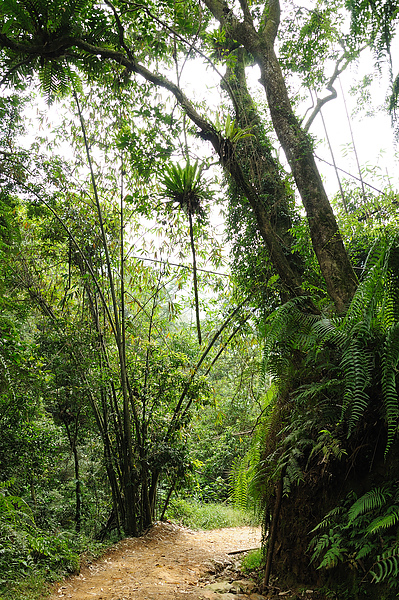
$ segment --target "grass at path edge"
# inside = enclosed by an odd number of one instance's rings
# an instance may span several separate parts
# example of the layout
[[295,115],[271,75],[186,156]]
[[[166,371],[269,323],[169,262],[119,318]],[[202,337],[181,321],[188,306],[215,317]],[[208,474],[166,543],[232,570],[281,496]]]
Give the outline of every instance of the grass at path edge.
[[195,530],[203,530],[223,528],[228,527],[255,526],[259,526],[259,518],[249,511],[240,510],[228,505],[211,503],[207,504],[200,504],[196,502],[180,499],[175,499],[171,503],[167,512],[167,518],[180,524]]

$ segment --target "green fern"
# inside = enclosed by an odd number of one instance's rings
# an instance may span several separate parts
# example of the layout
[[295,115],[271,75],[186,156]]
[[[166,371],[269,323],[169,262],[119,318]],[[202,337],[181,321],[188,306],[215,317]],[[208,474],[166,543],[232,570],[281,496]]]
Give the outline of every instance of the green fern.
[[384,347],[384,352],[382,358],[382,383],[383,397],[385,408],[388,427],[388,436],[386,448],[387,453],[394,439],[397,430],[399,413],[398,396],[396,385],[396,374],[399,361],[399,321],[390,330],[387,335]]
[[337,545],[332,545],[326,552],[323,559],[317,569],[321,569],[324,568],[329,569],[337,566],[339,562],[343,562],[347,551],[345,547],[342,548],[338,543],[342,540],[337,540]]
[[319,435],[313,448],[309,456],[308,465],[312,457],[320,453],[322,454],[323,458],[323,462],[326,464],[332,457],[340,461],[347,453],[345,449],[341,447],[339,439],[335,438],[329,430],[324,429],[319,432]]
[[387,529],[396,525],[399,521],[399,506],[395,505],[391,505],[387,510],[385,514],[374,519],[368,526],[367,531],[370,534],[379,533],[383,533]]
[[336,522],[337,518],[343,515],[344,510],[342,506],[337,506],[326,514],[322,521],[311,530],[311,534],[312,533],[329,528]]
[[229,477],[229,481],[231,492],[231,498],[234,504],[237,508],[246,509],[254,500],[252,491],[252,487],[258,466],[260,462],[260,439],[255,433],[255,442],[250,448],[243,458],[236,457],[233,461]]
[[235,506],[241,509],[246,509],[248,505],[248,491],[249,487],[248,468],[247,461],[244,461],[236,457],[233,461],[229,478],[231,490],[231,497]]
[[319,537],[312,539],[309,545],[309,548],[313,548],[313,553],[310,562],[312,562],[326,552],[330,545],[331,541],[331,537],[328,533],[320,535]]
[[374,311],[377,300],[381,297],[387,268],[387,254],[390,244],[386,238],[379,238],[374,244],[369,253],[366,263],[366,275],[359,285],[355,295],[343,320],[343,327],[347,329],[352,329],[353,325],[363,320]]
[[388,550],[382,554],[377,556],[377,559],[373,566],[372,570],[369,572],[372,576],[372,582],[379,583],[389,578],[396,578],[399,573],[399,547],[393,547]]
[[387,500],[393,495],[390,490],[386,488],[374,488],[359,498],[350,508],[348,512],[348,521],[350,525],[358,516],[375,509],[379,509],[386,504]]
[[359,551],[356,554],[354,558],[355,561],[360,561],[365,558],[371,555],[375,550],[375,544],[370,542],[364,541],[362,546],[361,546]]
[[[353,494],[349,494],[342,505],[329,512],[323,520],[310,532],[315,534],[308,548],[313,549],[312,560],[320,560],[319,568],[330,568],[343,561],[361,570],[365,573],[370,572],[374,584],[387,579],[393,584],[398,573],[399,551],[396,539],[385,533],[391,528],[394,533],[399,519],[399,507],[396,503],[399,499],[399,492],[397,488],[397,482],[393,481],[383,487],[370,490],[353,502]],[[385,546],[385,551],[381,554],[381,545]]]
[[[7,50],[5,62],[8,69],[2,81],[18,82],[23,78],[30,77],[37,73],[44,92],[48,100],[52,101],[57,96],[71,92],[72,82],[75,88],[80,87],[80,80],[74,66],[93,75],[99,76],[107,70],[104,64],[97,56],[90,58],[85,52],[75,49],[72,53],[64,50],[66,40],[75,38],[83,39],[92,44],[101,44],[119,48],[120,42],[111,25],[108,15],[100,9],[94,9],[90,0],[53,0],[49,2],[45,0],[4,0],[0,6],[0,21],[3,19],[2,34],[23,42],[25,50]],[[48,43],[52,43],[55,49],[51,56],[48,52]]]
[[343,561],[347,552],[346,548],[342,546],[343,539],[341,535],[332,531],[327,534],[322,534],[314,544],[313,555],[312,553],[311,562],[319,558],[324,554],[323,558],[317,568],[318,569],[324,568],[329,569],[335,567],[338,563]]
[[16,527],[26,525],[35,527],[35,525],[32,511],[28,504],[21,498],[15,495],[9,494],[7,490],[11,488],[13,484],[13,480],[8,480],[10,481],[0,483],[0,521],[6,521]]
[[340,393],[342,386],[342,380],[336,378],[332,378],[314,382],[299,387],[294,397],[296,404],[300,405],[303,404],[307,404],[311,400],[316,398],[320,399],[331,394],[337,395]]
[[327,319],[329,318],[322,318],[314,323],[313,330],[318,346],[331,343],[338,347],[342,347],[345,343],[347,339],[347,332],[339,328],[343,318]]
[[345,388],[343,407],[343,411],[349,410],[349,435],[352,431],[360,420],[368,406],[369,398],[367,390],[372,380],[373,358],[372,352],[366,350],[363,345],[361,340],[355,337],[344,351],[341,362],[341,367],[343,371],[345,379]]
[[266,324],[266,332],[265,341],[263,350],[262,375],[265,381],[269,373],[278,378],[289,363],[289,357],[293,349],[297,348],[303,351],[311,348],[314,344],[314,337],[312,333],[312,326],[321,318],[317,315],[309,314],[303,311],[308,300],[305,296],[293,299],[281,306],[268,317]]

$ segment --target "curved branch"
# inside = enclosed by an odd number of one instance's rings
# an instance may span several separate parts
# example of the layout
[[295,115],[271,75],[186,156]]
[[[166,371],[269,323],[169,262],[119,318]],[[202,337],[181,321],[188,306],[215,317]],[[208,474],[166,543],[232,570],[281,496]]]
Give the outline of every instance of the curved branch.
[[[303,126],[304,131],[308,132],[315,118],[325,104],[331,100],[335,99],[337,97],[337,93],[334,87],[334,83],[341,73],[346,69],[353,59],[358,57],[361,52],[369,46],[369,44],[364,45],[352,55],[346,50],[344,45],[341,41],[340,45],[343,47],[343,54],[337,61],[335,65],[334,71],[325,88],[331,93],[329,95],[321,99],[318,98],[315,106],[309,118]],[[306,112],[303,121],[310,109],[310,107]],[[342,66],[339,65],[343,62]]]
[[[326,89],[331,93],[323,98],[317,98],[316,104],[311,114],[303,126],[304,131],[308,132],[314,120],[321,110],[324,105],[337,97],[337,92],[334,87],[334,84],[339,75],[345,70],[350,63],[351,59],[347,57],[347,53],[343,53],[345,54],[339,58],[335,66],[334,71],[327,84]],[[341,62],[345,61],[342,67],[340,67]],[[308,109],[305,114],[306,117],[306,113],[311,109]]]
[[131,50],[127,45],[125,41],[125,31],[117,11],[113,4],[108,0],[104,0],[105,4],[110,7],[112,11],[117,25],[119,38],[119,42],[122,48],[124,48],[128,55],[132,60],[133,54]]

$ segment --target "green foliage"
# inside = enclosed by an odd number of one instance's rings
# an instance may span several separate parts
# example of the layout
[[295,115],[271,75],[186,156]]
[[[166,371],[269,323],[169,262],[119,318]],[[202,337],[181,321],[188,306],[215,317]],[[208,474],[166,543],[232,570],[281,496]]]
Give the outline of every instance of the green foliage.
[[171,503],[167,513],[167,517],[193,529],[213,529],[227,527],[233,527],[257,525],[257,519],[252,512],[248,511],[240,510],[231,506],[213,503],[201,504],[191,500],[174,499]]
[[261,437],[255,433],[255,439],[252,440],[250,448],[243,457],[236,457],[233,461],[231,468],[229,479],[231,491],[231,499],[235,507],[243,510],[254,509],[254,500],[251,492],[254,479],[259,464],[261,451]]
[[200,217],[204,216],[204,210],[201,204],[202,201],[210,198],[210,194],[201,178],[201,169],[198,165],[198,160],[192,165],[189,160],[183,168],[179,164],[166,166],[165,174],[161,182],[164,188],[163,193],[164,196],[171,199],[179,204],[185,212],[192,215],[196,214]]
[[351,32],[354,39],[366,39],[373,49],[375,58],[375,63],[377,70],[381,72],[384,63],[388,65],[391,81],[391,88],[388,98],[388,108],[395,122],[397,119],[398,93],[399,75],[393,76],[392,71],[392,67],[391,46],[397,31],[397,26],[399,15],[398,7],[395,2],[388,1],[375,3],[368,0],[348,0],[347,5],[351,13]]
[[399,495],[396,482],[391,482],[382,487],[372,489],[356,499],[353,493],[349,494],[341,506],[330,511],[318,525],[312,531],[314,536],[309,546],[313,552],[311,561],[318,561],[318,569],[331,569],[342,563],[362,573],[364,582],[380,583],[386,581],[392,586],[397,586],[398,561],[399,551],[396,530],[396,525],[399,519]]
[[[296,366],[293,358],[307,370],[311,367],[317,372],[323,371],[331,360],[329,381],[323,380],[298,389],[295,395],[297,403],[328,390],[328,386],[344,387],[342,414],[347,419],[349,435],[353,433],[368,409],[375,403],[374,399],[376,392],[381,397],[384,417],[387,424],[388,437],[386,451],[388,451],[396,434],[399,414],[399,406],[396,385],[396,369],[399,359],[399,347],[398,326],[399,316],[397,266],[399,253],[397,236],[386,233],[379,238],[369,252],[365,274],[345,316],[341,318],[327,318],[323,315],[305,314],[306,298],[293,299],[280,307],[269,317],[264,352],[263,370],[281,381],[287,380],[288,371]],[[338,377],[331,379],[331,367]]]
[[387,2],[383,2],[375,4],[367,0],[349,0],[347,5],[351,13],[352,19],[351,26],[353,35],[360,39],[367,36],[376,51],[377,65],[380,65],[383,59],[389,56],[391,44],[395,31],[398,15],[398,10],[395,3]]
[[219,119],[219,117],[217,114],[217,119],[215,125],[216,130],[220,132],[224,138],[228,139],[231,143],[235,144],[239,141],[246,138],[250,137],[254,137],[251,131],[251,127],[247,127],[243,129],[238,127],[235,120],[231,119],[230,115],[227,115],[224,125],[222,125]]
[[50,55],[39,57],[26,51],[29,46],[45,44],[71,36],[79,36],[82,32],[82,26],[88,15],[88,10],[91,5],[87,0],[72,0],[68,2],[55,1],[50,3],[43,0],[20,2],[13,0],[8,0],[3,3],[0,14],[3,18],[2,33],[7,36],[16,36],[25,46],[25,51],[11,50],[6,61],[8,69],[5,79],[16,83],[22,77],[30,76],[37,70],[43,90],[50,102],[56,94],[65,95],[75,85],[79,83],[78,77],[69,64],[81,64],[78,56],[70,57],[68,62],[64,56],[56,59]]
[[52,591],[52,586],[48,581],[45,574],[41,572],[37,573],[29,574],[24,575],[22,580],[11,581],[6,584],[0,584],[1,596],[2,600],[42,600],[45,598],[49,597]]
[[245,509],[248,507],[249,496],[248,498],[249,483],[251,480],[251,475],[248,471],[248,466],[246,462],[239,458],[236,458],[233,462],[230,475],[230,482],[232,490],[231,498],[236,508]]
[[249,574],[255,571],[260,571],[260,569],[264,567],[264,553],[261,547],[260,549],[253,550],[249,552],[243,557],[240,568],[243,573]]
[[43,572],[51,573],[51,578],[55,574],[59,574],[76,572],[79,568],[79,556],[76,551],[76,541],[66,533],[55,534],[51,532],[44,532],[38,528],[33,518],[33,511],[22,498],[12,495],[7,491],[12,487],[12,482],[2,484],[0,491],[0,534],[1,540],[0,565],[3,583],[36,573]]
[[[165,82],[161,74],[174,68],[179,86],[186,63],[201,45],[204,33],[221,60],[227,59],[231,85],[238,81],[239,54],[235,40],[227,39],[227,26],[209,35],[211,14],[195,3],[149,2],[126,11],[123,4],[95,3],[85,0],[5,0],[0,8],[3,81],[23,85],[36,73],[48,100],[81,90],[80,73],[86,74],[84,111],[88,144],[82,144],[82,130],[74,123],[61,127],[56,140],[74,139],[75,153],[72,163],[38,156],[29,175],[26,153],[5,161],[7,191],[1,196],[0,257],[8,260],[5,303],[1,305],[0,382],[1,399],[2,469],[4,476],[18,475],[18,490],[4,498],[2,524],[8,541],[18,540],[14,562],[29,568],[74,568],[76,549],[65,531],[49,538],[56,526],[73,526],[73,495],[83,514],[83,527],[98,533],[95,522],[106,521],[112,504],[109,526],[139,534],[152,520],[152,507],[193,481],[205,501],[224,496],[230,469],[235,503],[247,507],[251,488],[271,514],[275,482],[283,480],[286,497],[315,481],[332,479],[338,464],[354,466],[372,425],[386,423],[387,453],[396,439],[399,413],[396,378],[399,357],[398,296],[398,242],[392,226],[372,249],[368,234],[352,243],[355,264],[366,272],[345,317],[334,318],[306,226],[296,215],[292,178],[281,169],[269,138],[271,129],[242,85],[233,100],[236,116],[216,125],[215,130],[231,144],[233,154],[221,162],[236,169],[245,184],[229,182],[229,222],[235,275],[243,289],[256,295],[255,305],[268,315],[284,298],[284,304],[262,324],[264,339],[263,381],[226,385],[228,399],[239,397],[239,403],[214,402],[221,414],[219,425],[204,435],[199,429],[211,422],[209,380],[198,372],[200,363],[189,325],[177,320],[190,305],[183,298],[188,279],[165,266],[158,270],[141,266],[148,249],[154,261],[177,254],[184,261],[187,225],[170,203],[176,202],[189,217],[197,215],[196,230],[189,219],[195,272],[194,233],[203,260],[221,261],[220,248],[200,226],[205,223],[205,203],[211,195],[203,177],[203,166],[212,163],[210,156],[202,163],[163,166],[181,140],[173,136],[190,133],[177,108],[170,109],[168,97],[151,95],[149,81]],[[375,553],[375,579],[389,578],[396,570],[396,547],[374,550],[376,535],[385,538],[398,523],[397,508],[381,490],[367,495],[338,515],[329,513],[329,528],[317,543],[321,566],[336,566],[356,550],[355,564]],[[328,6],[319,1],[311,10],[293,7],[297,35],[292,36],[292,19],[282,19],[289,34],[280,38],[280,61],[292,72],[300,72],[308,85],[317,87],[327,81],[320,55],[336,61],[345,45],[345,60],[355,57],[355,43],[341,35],[342,5],[336,0]],[[263,220],[272,229],[273,237],[311,298],[294,299],[280,284],[273,265],[273,247],[259,223]],[[157,68],[146,84],[127,84],[139,61]],[[194,460],[192,416],[198,406],[207,418],[195,430],[200,447]],[[347,541],[345,532],[357,527],[373,541],[368,544]],[[241,423],[250,432],[262,411],[251,450],[241,438]],[[210,341],[223,311],[218,306],[213,322],[205,325]],[[266,403],[259,392],[273,376],[273,391]],[[56,472],[48,460],[55,448],[63,466]],[[86,149],[91,155],[94,177],[87,183]],[[346,238],[352,235],[362,215],[353,213]],[[160,210],[151,201],[157,196],[160,172],[163,202]],[[251,3],[247,10],[261,21],[261,3]],[[22,232],[23,242],[17,261],[9,260]],[[111,85],[106,93],[87,84],[93,80]],[[155,222],[150,236],[139,219]],[[30,319],[13,319],[23,305]],[[27,505],[46,533],[31,523]],[[220,349],[215,346],[207,358],[207,369]],[[389,7],[387,23],[394,23],[397,13]],[[336,515],[347,527],[333,529]],[[242,62],[243,70],[252,59],[247,52]],[[8,150],[7,126],[0,126]],[[367,40],[370,20],[359,38]],[[196,520],[210,525],[210,514]],[[188,100],[178,95],[178,100],[187,110]],[[254,191],[251,203],[243,189]],[[227,329],[219,348],[229,341]],[[211,129],[199,133],[206,140]]]
[[299,73],[306,86],[310,88],[320,88],[325,85],[329,78],[325,71],[326,64],[324,60],[327,56],[335,62],[342,53],[342,48],[346,47],[346,53],[348,60],[350,56],[349,49],[354,45],[352,40],[342,32],[343,8],[342,3],[335,1],[328,4],[318,1],[308,8],[300,7],[293,5],[289,8],[290,12],[286,17],[287,24],[282,29],[280,35],[282,39],[281,50],[281,61],[288,75],[292,73]]
[[373,582],[379,583],[388,579],[391,583],[395,582],[399,572],[399,547],[395,547],[390,549],[378,556],[373,566],[373,570],[369,573],[373,576]]

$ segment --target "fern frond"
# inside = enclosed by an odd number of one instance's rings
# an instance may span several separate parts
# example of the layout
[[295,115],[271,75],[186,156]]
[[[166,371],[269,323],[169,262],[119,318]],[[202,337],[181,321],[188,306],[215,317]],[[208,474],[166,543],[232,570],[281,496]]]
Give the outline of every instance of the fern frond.
[[245,509],[247,507],[248,497],[248,483],[246,473],[246,469],[242,467],[242,462],[236,459],[235,460],[232,465],[230,476],[230,483],[232,491],[232,496],[233,502],[236,507]]
[[346,450],[341,447],[339,439],[335,438],[331,433],[331,432],[325,429],[320,431],[316,443],[311,452],[309,456],[308,463],[309,463],[312,457],[317,454],[321,452],[323,456],[323,462],[327,462],[331,456],[337,460],[341,460],[343,456],[347,454]]
[[294,397],[297,404],[305,404],[310,400],[317,397],[325,396],[338,390],[342,387],[342,381],[339,379],[334,378],[327,380],[318,382],[318,381],[305,385],[301,386],[297,391]]
[[351,524],[358,516],[375,509],[379,509],[386,504],[387,500],[393,495],[390,490],[382,488],[374,488],[359,498],[350,508],[348,512],[348,523]]
[[370,534],[381,532],[395,525],[399,522],[399,507],[394,505],[389,507],[385,515],[380,516],[373,520],[368,526],[367,531]]
[[339,506],[335,506],[332,510],[328,512],[321,522],[312,529],[310,533],[313,533],[320,530],[326,529],[336,522],[336,518],[342,515],[344,511],[343,507]]
[[38,73],[41,84],[47,100],[50,103],[52,103],[56,95],[63,97],[70,91],[69,72],[66,64],[61,64],[55,61],[46,61]]
[[293,299],[277,308],[268,318],[266,322],[266,331],[265,342],[263,351],[262,374],[264,378],[268,372],[278,376],[283,369],[280,367],[288,366],[289,362],[288,356],[293,348],[297,348],[304,352],[313,346],[314,342],[314,336],[312,333],[312,328],[314,324],[320,317],[316,315],[309,314],[301,310],[306,304],[308,299],[305,296]]
[[237,457],[233,460],[229,477],[229,481],[231,492],[231,497],[235,506],[242,509],[248,508],[248,506],[250,495],[250,488],[254,478],[255,469],[258,468],[260,461],[260,451],[259,444],[254,444],[249,450],[245,456],[241,458]]
[[366,261],[366,275],[362,282],[360,283],[343,321],[343,327],[348,330],[352,328],[352,325],[364,320],[373,313],[377,302],[381,295],[381,289],[383,291],[385,275],[387,271],[387,249],[389,245],[387,238],[378,238],[370,251]]
[[332,319],[323,318],[315,322],[313,326],[313,330],[315,334],[317,340],[319,344],[323,344],[332,343],[338,347],[342,347],[345,343],[347,339],[347,332],[339,328],[340,323],[341,325],[342,319],[338,318]]
[[389,331],[385,341],[382,359],[382,381],[383,399],[388,427],[388,438],[385,453],[387,453],[394,439],[398,426],[399,412],[398,395],[396,385],[396,373],[399,360],[399,321]]
[[308,549],[314,548],[312,556],[310,562],[312,562],[316,559],[319,558],[322,553],[328,549],[330,542],[330,534],[324,534],[314,539],[310,542]]
[[283,480],[284,486],[283,493],[288,496],[290,492],[292,485],[298,485],[304,481],[304,475],[302,470],[297,461],[293,457],[287,461],[285,471],[285,475]]
[[347,552],[346,548],[341,546],[343,540],[341,536],[337,533],[329,538],[330,547],[327,549],[321,562],[318,566],[317,569],[325,568],[328,569],[336,567],[338,563],[343,561]]
[[381,555],[377,556],[377,559],[373,566],[373,570],[370,570],[370,574],[373,576],[372,582],[379,583],[383,581],[389,577],[397,577],[399,572],[399,547],[393,547],[388,550]]
[[11,523],[15,526],[23,522],[29,525],[35,526],[35,524],[32,510],[24,500],[18,496],[12,495],[6,495],[1,492],[1,487],[6,487],[1,484],[0,491],[0,518]]
[[357,553],[354,560],[358,561],[370,555],[375,549],[375,545],[371,543],[365,542],[363,540],[363,542],[360,549]]
[[343,406],[343,412],[349,409],[349,435],[362,417],[368,405],[369,400],[369,396],[366,390],[371,382],[374,357],[372,353],[364,348],[362,342],[355,337],[344,351],[341,361],[341,367],[343,371],[345,380],[345,390]]

